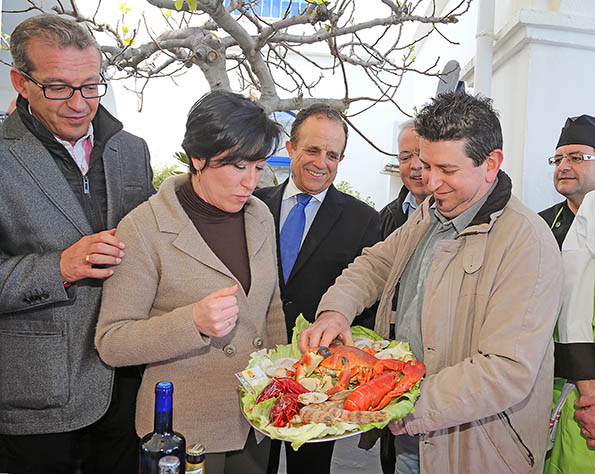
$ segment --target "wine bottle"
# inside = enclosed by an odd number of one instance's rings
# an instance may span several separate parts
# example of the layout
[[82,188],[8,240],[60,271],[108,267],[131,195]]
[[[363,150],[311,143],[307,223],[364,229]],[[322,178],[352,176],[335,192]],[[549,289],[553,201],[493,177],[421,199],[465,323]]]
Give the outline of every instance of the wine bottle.
[[173,415],[173,384],[167,381],[163,381],[156,384],[155,391],[155,402],[154,431],[144,436],[140,442],[140,470],[141,474],[159,474],[159,460],[164,457],[170,455],[176,456],[180,461],[180,473],[185,473],[185,463],[186,445],[185,438],[179,433],[173,431],[172,421]]

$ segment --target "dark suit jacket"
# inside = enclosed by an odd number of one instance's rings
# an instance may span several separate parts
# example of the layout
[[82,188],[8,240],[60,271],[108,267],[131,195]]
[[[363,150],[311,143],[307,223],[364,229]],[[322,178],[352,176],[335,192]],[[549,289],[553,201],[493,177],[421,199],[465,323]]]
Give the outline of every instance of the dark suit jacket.
[[409,191],[403,184],[397,198],[385,206],[380,212],[382,239],[386,239],[391,233],[405,223],[408,217],[403,211],[402,206],[409,192]]
[[[93,342],[101,295],[102,280],[82,279],[66,290],[62,282],[59,264],[62,251],[93,231],[80,204],[54,159],[38,139],[28,130],[15,111],[0,126],[0,274],[0,433],[18,435],[73,431],[93,423],[105,413],[110,403],[114,370],[100,360]],[[154,192],[148,150],[145,141],[121,130],[106,142],[103,155],[107,200],[107,228],[115,227],[122,217]]]
[[[314,321],[318,304],[323,295],[348,264],[361,254],[363,248],[371,246],[380,240],[380,222],[378,212],[363,202],[347,194],[340,192],[331,184],[303,243],[288,281],[284,284],[281,268],[281,259],[278,257],[281,294],[287,325],[288,335],[290,341],[295,321],[301,312],[308,321]],[[281,185],[257,190],[253,193],[268,205],[274,217],[278,245],[279,243],[279,222],[282,197],[288,180]],[[373,328],[375,315],[375,305],[357,317],[354,323]]]

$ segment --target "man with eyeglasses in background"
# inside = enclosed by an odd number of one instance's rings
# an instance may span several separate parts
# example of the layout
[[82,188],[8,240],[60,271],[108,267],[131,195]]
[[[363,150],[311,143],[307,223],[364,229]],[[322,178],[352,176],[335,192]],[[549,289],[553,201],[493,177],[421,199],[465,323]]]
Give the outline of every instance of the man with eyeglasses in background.
[[556,148],[556,154],[547,160],[550,165],[555,166],[554,177],[555,189],[567,199],[559,203],[547,209],[538,213],[549,225],[561,249],[563,241],[586,194],[595,189],[595,118],[588,115],[582,115],[577,117],[569,117],[562,129]]
[[[565,287],[564,302],[555,334],[554,407],[551,418],[551,447],[546,458],[544,474],[591,472],[595,467],[595,433],[585,429],[585,419],[592,423],[595,418],[595,363],[593,293],[592,231],[587,224],[591,219],[593,200],[588,198],[587,209],[582,209],[586,194],[595,189],[595,118],[588,115],[568,118],[561,132],[555,155],[547,160],[549,164],[556,167],[554,174],[555,188],[568,199],[539,213],[550,226],[562,251],[565,274]],[[579,209],[582,216],[574,221]]]
[[93,343],[103,282],[124,257],[124,244],[113,235],[120,219],[154,192],[148,149],[144,140],[122,131],[122,124],[99,105],[108,88],[101,75],[101,53],[93,37],[74,21],[45,14],[23,20],[11,35],[10,47],[14,65],[9,74],[18,96],[16,110],[0,125],[0,225],[2,238],[0,244],[0,472],[25,473],[123,473],[137,472],[138,440],[134,428],[134,410],[140,375],[137,367],[114,369],[101,362]]
[[380,211],[382,238],[385,239],[391,233],[406,222],[407,218],[413,214],[417,208],[430,194],[422,180],[422,166],[419,157],[419,136],[415,130],[413,118],[401,123],[399,128],[398,145],[399,152],[398,157],[400,174],[403,185],[397,198],[388,204]]

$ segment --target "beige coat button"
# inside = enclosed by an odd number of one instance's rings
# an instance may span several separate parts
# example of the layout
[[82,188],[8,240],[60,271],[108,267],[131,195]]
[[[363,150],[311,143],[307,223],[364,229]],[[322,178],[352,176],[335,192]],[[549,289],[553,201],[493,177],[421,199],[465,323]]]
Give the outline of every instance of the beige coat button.
[[234,357],[237,351],[234,345],[230,344],[227,344],[223,349],[224,353],[229,357]]
[[260,348],[262,347],[264,343],[262,338],[258,336],[254,338],[252,342],[255,348]]

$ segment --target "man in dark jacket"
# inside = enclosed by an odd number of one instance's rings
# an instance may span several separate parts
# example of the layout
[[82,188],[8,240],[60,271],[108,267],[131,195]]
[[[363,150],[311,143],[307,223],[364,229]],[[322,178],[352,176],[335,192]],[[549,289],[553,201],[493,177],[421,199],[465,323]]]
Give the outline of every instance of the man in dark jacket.
[[542,210],[539,214],[549,225],[561,249],[563,241],[586,194],[595,189],[595,117],[587,115],[582,115],[577,117],[570,117],[566,120],[556,147],[556,154],[547,160],[550,165],[555,166],[554,177],[555,189],[567,199],[562,202],[558,203],[548,209]]
[[399,128],[398,143],[399,153],[398,157],[400,174],[403,185],[397,198],[385,206],[380,212],[382,239],[386,239],[393,231],[405,223],[408,217],[414,213],[418,206],[430,194],[422,180],[422,167],[419,157],[419,137],[414,127],[414,120],[410,119],[404,122]]
[[108,88],[101,75],[101,54],[95,41],[77,22],[46,14],[25,19],[11,34],[11,51],[14,63],[9,75],[18,94],[17,109],[0,125],[0,230],[0,472],[23,473],[75,473],[78,467],[82,473],[128,473],[137,472],[138,440],[134,428],[134,404],[140,379],[137,367],[114,369],[101,362],[93,343],[103,281],[124,258],[124,244],[113,235],[120,219],[154,192],[148,150],[144,140],[122,131],[122,125],[98,103]]
[[[363,248],[371,246],[380,240],[380,226],[378,213],[368,205],[336,189],[332,184],[337,172],[338,164],[342,161],[347,140],[347,126],[337,112],[323,104],[315,104],[299,112],[292,126],[290,141],[286,145],[291,161],[291,177],[281,185],[257,190],[254,194],[268,205],[274,217],[279,241],[280,288],[287,325],[289,340],[297,317],[301,314],[309,321],[314,322],[315,311],[322,296],[344,269],[362,252]],[[307,472],[312,473],[329,473],[334,442],[306,444],[295,453],[286,442],[287,474]],[[375,310],[367,308],[354,323],[372,328],[374,324]],[[278,468],[278,455],[273,455],[273,444],[269,472],[276,473]]]

